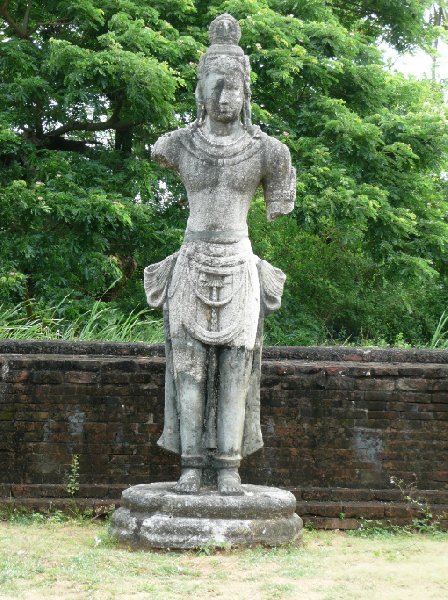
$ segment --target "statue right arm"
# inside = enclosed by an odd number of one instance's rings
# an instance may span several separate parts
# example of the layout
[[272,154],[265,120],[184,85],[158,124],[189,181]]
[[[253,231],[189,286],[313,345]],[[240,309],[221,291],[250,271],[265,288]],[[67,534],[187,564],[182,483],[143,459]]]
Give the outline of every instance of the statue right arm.
[[296,192],[296,172],[291,163],[291,158],[289,150],[286,145],[274,138],[265,135],[264,153],[265,167],[264,165],[265,172],[262,182],[267,208],[267,212],[268,220],[270,221],[281,215],[290,213],[294,207]]
[[151,158],[157,161],[161,165],[172,170],[179,171],[179,163],[181,148],[182,147],[180,137],[182,134],[182,129],[162,135],[151,148]]

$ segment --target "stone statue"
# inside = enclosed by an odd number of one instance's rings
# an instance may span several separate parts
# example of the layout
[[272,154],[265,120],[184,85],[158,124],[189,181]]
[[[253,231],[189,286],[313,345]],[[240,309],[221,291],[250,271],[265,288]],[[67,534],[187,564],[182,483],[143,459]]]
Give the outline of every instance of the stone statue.
[[158,445],[181,455],[181,476],[178,482],[145,483],[132,486],[122,492],[121,506],[112,515],[110,531],[121,542],[139,549],[166,548],[188,549],[223,543],[239,546],[266,545],[270,546],[301,541],[303,522],[295,512],[296,500],[292,493],[276,488],[241,483],[238,471],[241,459],[261,447],[259,388],[263,321],[265,315],[279,308],[285,277],[282,272],[254,255],[248,237],[246,219],[250,203],[259,185],[263,187],[269,220],[293,210],[295,194],[295,174],[287,147],[251,124],[250,105],[249,62],[239,45],[240,31],[237,20],[225,13],[210,24],[211,45],[199,63],[196,96],[198,110],[196,121],[190,126],[162,136],[153,146],[153,157],[163,165],[178,172],[187,190],[190,212],[184,241],[179,251],[145,270],[145,286],[148,302],[152,307],[163,307],[166,330],[166,389],[164,430]]
[[158,443],[166,449],[181,455],[181,476],[175,487],[177,494],[198,494],[201,487],[204,469],[216,469],[219,495],[240,495],[244,493],[238,471],[241,458],[262,447],[259,412],[259,389],[263,317],[279,307],[285,278],[284,273],[253,254],[249,239],[246,218],[251,201],[259,185],[263,188],[269,220],[293,210],[295,195],[295,174],[287,147],[251,124],[249,61],[238,44],[241,33],[238,23],[230,14],[222,14],[212,22],[209,29],[211,45],[200,60],[196,93],[197,119],[191,126],[162,135],[153,146],[152,155],[155,160],[178,173],[187,191],[190,212],[184,241],[179,252],[145,269],[145,289],[150,307],[163,307],[166,327],[166,390],[164,431]]

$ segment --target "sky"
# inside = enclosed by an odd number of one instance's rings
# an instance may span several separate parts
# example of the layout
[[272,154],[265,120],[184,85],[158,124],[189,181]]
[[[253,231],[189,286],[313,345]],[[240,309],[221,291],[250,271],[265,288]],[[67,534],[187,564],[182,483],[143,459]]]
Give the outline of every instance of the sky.
[[[413,75],[418,78],[431,78],[432,74],[432,57],[423,51],[419,51],[414,54],[405,54],[401,56],[385,44],[382,48],[386,56],[391,62],[391,66],[392,70],[400,71],[407,75]],[[438,50],[437,71],[437,79],[448,79],[448,44],[440,41]]]

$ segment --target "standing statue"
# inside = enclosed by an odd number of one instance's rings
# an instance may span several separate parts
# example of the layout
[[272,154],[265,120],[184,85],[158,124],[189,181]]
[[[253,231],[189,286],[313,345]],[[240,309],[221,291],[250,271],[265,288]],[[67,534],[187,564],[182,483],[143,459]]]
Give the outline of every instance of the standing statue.
[[239,24],[230,14],[222,14],[212,22],[209,29],[211,45],[200,60],[196,92],[197,120],[190,126],[161,136],[153,146],[152,155],[160,164],[177,172],[187,191],[190,212],[183,244],[178,252],[145,269],[145,289],[150,307],[163,307],[166,330],[166,387],[164,431],[158,443],[164,448],[181,455],[181,476],[175,487],[176,493],[199,494],[205,467],[216,469],[218,492],[222,495],[244,495],[238,471],[241,459],[263,446],[260,425],[259,396],[263,317],[280,307],[285,276],[283,272],[253,254],[246,221],[249,207],[258,187],[263,187],[269,221],[293,210],[295,195],[295,172],[286,146],[251,124],[250,101],[250,67],[248,58],[238,44],[241,34]]

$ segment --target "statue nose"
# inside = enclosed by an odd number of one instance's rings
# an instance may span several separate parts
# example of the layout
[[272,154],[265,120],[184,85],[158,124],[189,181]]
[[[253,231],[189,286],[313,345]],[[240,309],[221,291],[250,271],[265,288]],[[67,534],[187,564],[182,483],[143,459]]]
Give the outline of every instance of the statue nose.
[[228,89],[227,90],[225,85],[223,85],[219,95],[219,103],[222,104],[229,104],[230,100],[229,94],[229,90]]
[[226,90],[223,90],[220,95],[219,99],[219,103],[222,105],[228,105],[229,103],[229,96]]

